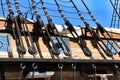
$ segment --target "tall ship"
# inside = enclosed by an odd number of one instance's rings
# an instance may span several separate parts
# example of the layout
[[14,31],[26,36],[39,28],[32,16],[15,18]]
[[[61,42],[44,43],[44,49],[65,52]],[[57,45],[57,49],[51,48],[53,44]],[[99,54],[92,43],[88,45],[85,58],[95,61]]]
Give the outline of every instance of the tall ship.
[[[109,28],[105,27],[100,23],[97,20],[85,2],[85,0],[0,0],[0,14],[2,14],[0,18],[0,80],[120,80],[120,28],[119,30],[120,25],[119,21],[120,15],[119,16],[120,8],[120,0],[109,0],[112,6],[113,10],[112,18],[111,20],[111,24]],[[95,26],[91,25],[90,22],[92,22]]]

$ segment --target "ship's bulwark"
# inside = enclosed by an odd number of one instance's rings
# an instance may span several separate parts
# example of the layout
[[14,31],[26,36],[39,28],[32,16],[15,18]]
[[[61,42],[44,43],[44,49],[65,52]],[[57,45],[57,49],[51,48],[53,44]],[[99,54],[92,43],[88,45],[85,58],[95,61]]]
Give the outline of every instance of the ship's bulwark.
[[[18,80],[19,76],[20,76],[21,68],[22,68],[25,66],[24,72],[22,78],[23,76],[23,80],[27,79],[25,78],[31,78],[32,76],[32,72],[31,74],[29,73],[34,71],[34,68],[36,72],[39,71],[33,76],[37,78],[41,78],[40,80],[43,78],[50,78],[53,80],[57,80],[61,78],[61,77],[65,80],[73,80],[74,77],[77,80],[86,80],[94,78],[100,79],[101,78],[105,78],[108,80],[116,80],[113,78],[119,77],[117,73],[119,73],[119,54],[117,53],[112,56],[110,56],[106,55],[106,54],[97,43],[100,42],[98,43],[103,44],[99,41],[96,41],[90,34],[88,31],[86,36],[85,33],[84,29],[86,28],[82,27],[83,28],[77,27],[79,29],[76,29],[77,32],[81,37],[84,40],[85,44],[89,49],[92,53],[92,55],[87,57],[81,47],[75,39],[68,34],[70,34],[69,31],[65,30],[61,30],[58,28],[63,38],[67,40],[68,41],[67,44],[68,44],[71,51],[71,56],[67,56],[63,53],[62,53],[58,55],[51,54],[49,49],[48,46],[46,46],[43,40],[43,35],[41,34],[40,33],[38,29],[34,28],[33,29],[33,24],[29,23],[30,24],[27,24],[32,35],[33,41],[34,39],[34,44],[37,51],[37,53],[35,57],[33,55],[29,54],[25,37],[23,34],[22,35],[23,44],[25,45],[25,48],[27,51],[23,58],[20,58],[16,48],[17,47],[13,35],[11,27],[11,25],[5,27],[4,24],[5,24],[4,21],[2,21],[0,22],[1,26],[0,25],[1,30],[0,30],[2,34],[7,34],[9,35],[9,39],[11,50],[8,54],[8,52],[1,52],[0,55],[0,61],[1,67],[0,65],[1,77],[2,75],[6,77],[6,80]],[[119,41],[120,41],[119,36],[120,38],[119,31],[115,32],[115,29],[111,29],[107,32],[112,36],[112,39],[107,36],[107,39],[111,41],[113,40],[117,42],[118,45],[120,45]],[[106,37],[105,39],[101,34],[100,36],[103,41],[106,41]],[[29,37],[28,34],[26,37]],[[54,40],[54,36],[52,36],[53,38]],[[104,49],[104,45],[102,45],[103,47]],[[22,67],[21,67],[21,63],[22,63]],[[57,26],[60,27],[60,26],[61,25]],[[52,71],[53,73],[53,74],[51,73]],[[106,76],[108,77],[103,77]],[[112,77],[115,76],[117,77]],[[35,68],[36,66],[36,70]],[[60,72],[61,70],[61,74]],[[62,77],[61,75],[62,73]]]

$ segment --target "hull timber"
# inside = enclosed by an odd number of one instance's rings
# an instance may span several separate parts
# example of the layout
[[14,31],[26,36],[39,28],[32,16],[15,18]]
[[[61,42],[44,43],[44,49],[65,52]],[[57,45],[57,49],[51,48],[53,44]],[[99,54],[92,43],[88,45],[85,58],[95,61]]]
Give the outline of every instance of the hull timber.
[[[29,29],[32,35],[32,37],[34,40],[35,47],[37,50],[36,58],[34,58],[27,50],[27,52],[24,56],[24,58],[20,58],[16,49],[16,46],[15,39],[13,39],[12,31],[10,27],[7,26],[7,27],[4,26],[5,22],[1,20],[0,25],[0,30],[2,34],[6,34],[6,33],[10,35],[10,38],[11,52],[0,52],[0,66],[1,78],[5,78],[7,80],[18,80],[21,70],[20,64],[22,63],[22,64],[26,65],[26,69],[25,67],[23,75],[22,77],[22,80],[29,80],[32,76],[33,75],[29,73],[32,72],[33,72],[33,63],[37,64],[36,75],[34,75],[35,78],[41,80],[47,79],[56,80],[60,79],[61,75],[60,73],[60,69],[61,65],[63,65],[62,72],[62,76],[63,80],[73,80],[74,77],[75,77],[76,80],[88,80],[94,78],[100,79],[100,77],[104,75],[108,77],[102,77],[105,78],[107,80],[115,80],[115,77],[117,72],[119,73],[120,57],[118,54],[114,55],[111,57],[107,56],[101,48],[96,43],[96,42],[90,34],[88,31],[87,36],[84,35],[84,28],[79,28],[78,32],[81,36],[82,40],[83,38],[86,43],[86,46],[91,50],[92,54],[93,55],[89,57],[84,55],[84,53],[76,41],[69,35],[69,31],[63,31],[61,30],[60,32],[63,36],[63,38],[67,38],[69,41],[70,48],[72,53],[71,57],[69,57],[63,54],[60,54],[59,57],[55,56],[53,58],[49,51],[47,47],[44,43],[42,39],[42,36],[44,36],[40,34],[38,30],[34,31],[33,30],[33,25],[32,23],[28,23]],[[109,34],[113,36],[112,40],[117,41],[118,45],[120,45],[120,30],[116,31],[114,29],[110,29]],[[27,45],[24,36],[22,36],[22,39],[26,49],[27,49]],[[73,70],[72,64],[76,65],[75,74],[75,75],[73,78],[73,74],[74,68]],[[101,35],[99,36],[103,39],[101,40],[107,40]],[[106,39],[111,40],[109,37]],[[40,73],[45,75],[41,75],[40,77]],[[114,66],[117,65],[117,68]],[[116,76],[119,77],[120,75]],[[117,69],[118,71],[116,72]],[[95,73],[96,70],[96,75]],[[46,74],[48,73],[49,75]],[[38,70],[38,74],[37,72]]]

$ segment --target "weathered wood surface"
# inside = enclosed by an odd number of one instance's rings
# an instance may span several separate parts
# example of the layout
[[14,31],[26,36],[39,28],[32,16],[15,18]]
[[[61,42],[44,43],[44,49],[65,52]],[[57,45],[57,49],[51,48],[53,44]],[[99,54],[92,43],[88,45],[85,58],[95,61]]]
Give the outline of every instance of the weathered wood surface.
[[[104,52],[103,52],[99,46],[96,46],[96,41],[92,40],[94,39],[87,38],[89,39],[84,39],[88,48],[90,49],[92,53],[92,57],[89,57],[85,56],[79,45],[73,40],[71,39],[69,39],[70,43],[70,47],[72,52],[72,59],[100,59],[107,60],[105,59],[110,60],[119,60],[119,55],[117,54],[112,57],[110,57],[106,56]],[[39,52],[37,52],[36,58],[40,59],[44,58],[42,59],[52,59],[52,58],[49,52],[47,47],[45,45],[42,40],[42,37],[39,37],[37,42],[33,44],[36,44],[34,45],[38,44],[40,51],[41,49],[41,53]],[[12,49],[12,53],[10,54],[9,54],[5,52],[1,52],[0,54],[0,58],[19,58],[18,52],[16,50],[16,46],[15,41],[12,36],[11,34],[10,40]],[[111,33],[112,31],[108,34],[110,34],[113,38],[113,39],[117,40],[119,45],[120,45],[119,39],[120,37],[120,35],[118,31],[116,32],[114,32],[115,30],[113,32],[115,33]],[[6,29],[4,21],[2,22],[1,20],[0,25],[1,23],[0,28],[0,30],[4,30],[3,31]],[[27,52],[24,56],[24,58],[33,58],[33,56],[28,53],[28,50]],[[28,24],[29,28],[30,31],[33,32],[32,29],[33,31],[33,26],[32,24]],[[22,38],[24,42],[24,44],[27,50],[27,45],[24,37],[22,37]],[[66,56],[63,54],[61,54],[60,57],[60,59],[64,59]],[[40,35],[38,34],[39,35],[34,35],[33,38],[34,39]],[[87,35],[87,36],[91,36],[89,33],[89,31]],[[38,47],[36,46],[37,51],[38,51]],[[7,27],[8,29],[9,31],[9,27]],[[102,35],[101,37],[103,37]],[[57,57],[56,58],[57,60]]]
[[[56,67],[58,63],[61,63],[65,65],[64,67],[63,76],[64,80],[68,80],[68,78],[71,80],[73,80],[73,76],[72,78],[73,73],[72,70],[74,70],[70,68],[71,64],[74,63],[77,65],[76,80],[87,80],[88,78],[88,76],[81,77],[80,75],[81,75],[80,71],[82,64],[84,68],[82,70],[87,72],[91,72],[88,70],[92,69],[91,64],[94,64],[94,62],[97,66],[97,70],[111,72],[109,73],[113,73],[113,67],[114,63],[117,64],[119,64],[120,60],[120,56],[117,54],[112,57],[110,57],[106,56],[106,55],[99,46],[96,46],[96,42],[95,41],[88,32],[87,34],[88,38],[84,37],[82,38],[85,40],[87,47],[91,50],[92,54],[92,56],[90,57],[85,56],[82,50],[78,44],[71,38],[69,38],[71,51],[72,53],[72,58],[70,59],[62,53],[59,57],[59,60],[56,56],[55,59],[52,59],[51,55],[48,49],[43,42],[42,37],[40,34],[38,39],[36,43],[34,43],[35,45],[39,43],[39,47],[41,52],[40,53],[36,45],[37,52],[36,59],[32,58],[34,57],[28,53],[28,50],[26,54],[25,54],[23,59],[20,59],[17,51],[16,50],[16,46],[15,41],[12,36],[11,34],[10,41],[11,42],[12,52],[10,53],[4,52],[0,52],[0,61],[1,67],[0,65],[1,76],[2,74],[2,69],[4,73],[5,72],[3,76],[7,77],[6,78],[6,80],[18,80],[18,78],[20,74],[20,63],[24,63],[28,66],[27,67],[25,71],[25,75],[26,74],[31,70],[33,70],[31,67],[32,63],[38,62],[37,63],[38,67],[39,66],[37,70],[40,71],[50,70],[54,70],[56,73],[52,78],[52,80],[58,80],[60,76],[58,67]],[[112,31],[110,29],[110,34],[113,38],[113,39],[117,41],[120,46],[120,30],[114,31],[116,30]],[[4,21],[2,22],[0,22],[0,29],[1,33],[9,33],[9,29],[10,31],[12,34],[11,30],[7,26],[7,31],[6,28],[4,25]],[[33,30],[33,26],[32,24],[28,24],[29,26],[29,31],[30,29],[31,33],[35,33],[31,30]],[[27,44],[26,44],[24,36],[22,36],[24,43],[27,50]],[[69,34],[69,32],[67,31],[63,32],[59,32],[62,34],[65,33]],[[35,39],[39,35],[33,35],[33,39]],[[26,79],[24,75],[23,80],[25,80]],[[103,38],[101,39],[104,39],[103,36],[99,35]],[[108,79],[111,80],[112,80],[112,78]],[[4,69],[3,67],[4,65]],[[84,31],[84,28],[83,29]],[[47,67],[48,66],[50,67]]]

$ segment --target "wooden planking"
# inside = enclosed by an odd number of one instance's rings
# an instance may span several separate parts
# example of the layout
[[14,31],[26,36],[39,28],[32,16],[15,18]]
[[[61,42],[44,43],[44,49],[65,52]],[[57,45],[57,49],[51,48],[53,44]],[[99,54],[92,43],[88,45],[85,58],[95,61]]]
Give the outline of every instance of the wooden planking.
[[[112,60],[116,59],[114,60],[119,60],[119,55],[118,54],[113,56],[112,58],[105,55],[105,54],[101,49],[98,45],[98,47],[97,49],[94,45],[93,47],[93,43],[95,45],[96,44],[95,41],[87,40],[85,40],[86,44],[86,46],[90,49],[92,53],[92,57],[89,57],[85,56],[82,50],[78,44],[72,41],[70,41],[70,46],[72,53],[72,58],[75,59],[106,59],[110,60],[108,59]],[[39,52],[37,51],[36,59],[37,58],[41,59],[41,56],[39,55],[42,55],[42,58],[45,59],[52,59],[51,55],[50,54],[48,49],[44,44],[41,37],[40,37],[38,41],[41,52],[40,54]],[[12,37],[11,36],[11,41],[12,45],[11,43],[12,47],[12,55],[10,56],[14,56],[11,58],[19,58],[19,56],[16,50],[16,48],[15,39],[14,41]],[[1,58],[10,58],[8,54],[8,53],[5,52],[1,52],[0,57]],[[24,58],[33,58],[33,56],[32,55],[28,53],[28,50],[27,52],[24,56]],[[63,54],[61,54],[60,57],[62,59],[64,59],[64,57],[68,57]],[[22,37],[23,40],[26,48],[27,50],[27,46],[24,38]],[[55,58],[57,58],[56,56]]]
[[[85,56],[83,52],[78,44],[71,40],[70,41],[70,45],[72,53],[72,58],[75,59],[108,59],[112,60],[116,59],[114,60],[119,60],[119,56],[118,54],[113,56],[112,58],[105,55],[105,54],[98,45],[98,47],[96,47],[96,43],[95,41],[91,39],[92,40],[88,39],[90,40],[85,40],[86,44],[86,46],[90,49],[92,53],[92,57],[89,57]],[[36,58],[42,59],[40,58],[47,59],[52,59],[51,55],[48,49],[43,42],[41,37],[39,37],[37,42],[35,43],[34,43],[37,50],[39,47],[39,51],[38,49],[37,52]],[[12,54],[9,54],[5,52],[1,52],[0,57],[1,58],[19,58],[19,56],[16,50],[16,45],[15,41],[11,35],[10,39],[11,39],[12,50]],[[119,39],[120,35],[116,33],[110,33],[110,36],[111,34],[113,38]],[[33,56],[28,53],[28,50],[27,52],[24,56],[24,58],[33,58]],[[0,21],[1,26],[0,27],[1,30],[4,30],[5,29],[4,25],[4,21]],[[33,29],[33,25],[32,24],[28,24],[29,28],[30,31],[34,30]],[[24,37],[22,37],[26,50],[27,50],[27,45]],[[68,57],[63,54],[61,54],[60,57],[60,59],[64,59],[64,57]],[[39,36],[37,35],[36,35],[32,37],[34,38],[32,39],[34,39]],[[117,43],[120,45],[120,42]],[[89,37],[89,32],[88,35]],[[55,58],[57,58],[56,56]]]
[[[120,34],[120,29],[108,28],[110,29],[106,28],[105,28],[108,32],[109,30],[110,35],[114,38],[118,38],[119,40]],[[63,31],[62,33],[62,28],[64,28],[60,25],[56,25],[56,26],[58,30],[61,34],[65,34],[70,35],[69,31],[67,30],[63,30]],[[3,30],[7,28],[9,29],[10,28],[5,26],[5,21],[0,21],[0,29]],[[81,34],[81,30],[82,28],[82,30],[84,34],[84,29],[86,28],[82,27],[81,28],[81,29],[79,28],[81,27],[77,27],[75,28],[76,30],[79,34],[80,36]],[[30,24],[27,24],[29,28],[29,31],[32,32],[33,32],[33,23],[28,23]],[[36,28],[35,32],[39,32],[38,28],[37,30]],[[89,32],[86,34],[89,36],[91,36]],[[104,37],[102,35],[99,36]],[[66,26],[65,27],[66,29]],[[34,29],[35,29],[35,28],[34,27]],[[60,29],[59,30],[59,28],[60,28]],[[106,34],[105,33],[105,35],[106,35]]]

